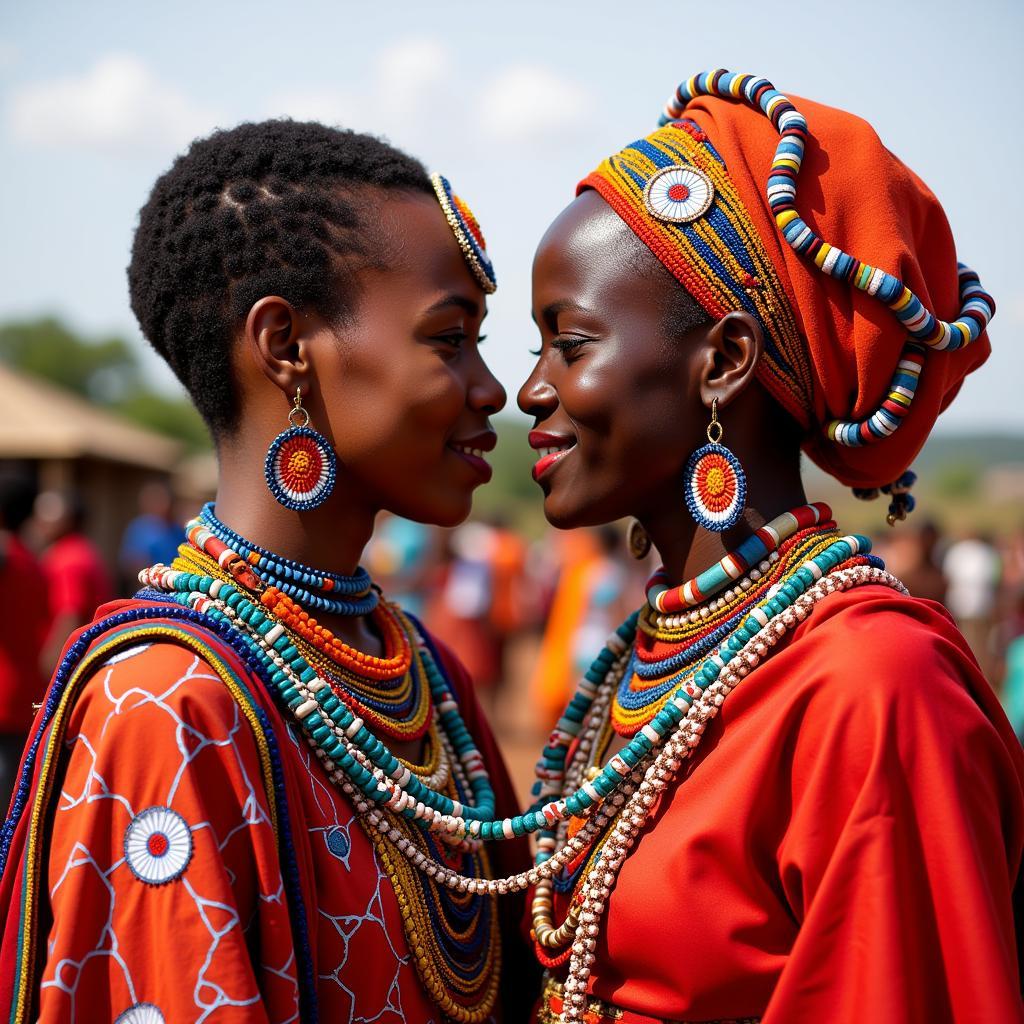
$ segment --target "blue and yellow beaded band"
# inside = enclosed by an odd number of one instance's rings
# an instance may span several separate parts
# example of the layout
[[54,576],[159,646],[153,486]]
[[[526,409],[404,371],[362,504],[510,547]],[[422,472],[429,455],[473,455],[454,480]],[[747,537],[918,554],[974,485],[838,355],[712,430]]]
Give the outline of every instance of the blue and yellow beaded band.
[[811,427],[811,412],[807,400],[811,387],[807,354],[784,288],[718,151],[701,127],[693,120],[680,118],[604,160],[598,168],[579,183],[577,191],[594,188],[679,281],[712,318],[719,319],[731,311],[746,310],[761,324],[765,338],[765,352],[757,370],[768,378],[765,383],[800,424]]
[[486,243],[478,222],[466,203],[454,193],[448,180],[441,174],[435,173],[430,176],[430,180],[442,209],[470,269],[486,295],[496,291],[496,279],[492,262],[486,251]]

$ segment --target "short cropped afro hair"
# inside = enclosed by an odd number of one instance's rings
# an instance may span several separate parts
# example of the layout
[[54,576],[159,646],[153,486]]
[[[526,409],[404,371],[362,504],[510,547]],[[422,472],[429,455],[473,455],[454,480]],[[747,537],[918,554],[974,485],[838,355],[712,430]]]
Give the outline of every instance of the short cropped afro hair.
[[369,188],[434,194],[424,165],[375,137],[310,122],[271,120],[218,131],[192,144],[157,181],[139,217],[128,270],[131,305],[144,335],[180,379],[216,438],[235,427],[239,408],[230,366],[230,346],[254,301],[277,293],[296,306],[339,319],[352,311],[356,298],[351,271],[373,263],[372,220],[360,208]]

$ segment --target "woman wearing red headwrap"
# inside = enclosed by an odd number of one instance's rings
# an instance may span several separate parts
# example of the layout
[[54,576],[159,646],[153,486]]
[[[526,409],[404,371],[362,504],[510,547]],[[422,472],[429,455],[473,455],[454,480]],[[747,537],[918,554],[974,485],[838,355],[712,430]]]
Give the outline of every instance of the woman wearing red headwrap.
[[995,308],[971,270],[958,266],[946,217],[932,193],[882,145],[866,122],[816,103],[785,99],[765,80],[718,71],[684,82],[657,131],[603,162],[545,234],[534,264],[534,314],[543,339],[537,365],[519,394],[520,407],[535,418],[536,477],[552,524],[572,528],[634,515],[665,563],[648,585],[647,603],[608,643],[545,748],[537,791],[544,816],[532,920],[538,956],[550,971],[538,1019],[643,1024],[659,1021],[1002,1021],[1022,1019],[1012,901],[1024,838],[1024,757],[967,645],[939,604],[912,599],[859,537],[844,537],[824,504],[807,504],[800,475],[801,449],[829,473],[864,492],[888,492],[891,523],[912,509],[908,469],[938,415],[989,351],[984,329]]

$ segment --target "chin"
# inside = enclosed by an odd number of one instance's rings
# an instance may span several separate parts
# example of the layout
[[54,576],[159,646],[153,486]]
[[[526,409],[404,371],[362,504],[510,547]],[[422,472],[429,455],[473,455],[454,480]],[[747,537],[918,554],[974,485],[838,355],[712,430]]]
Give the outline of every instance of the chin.
[[406,491],[400,500],[388,504],[388,509],[395,514],[407,519],[444,528],[451,528],[457,526],[467,519],[472,509],[472,491],[460,491],[450,493],[412,496]]
[[545,495],[543,509],[545,517],[549,524],[557,529],[566,530],[601,525],[619,517],[603,517],[597,510],[590,506],[561,501],[554,492],[550,492]]

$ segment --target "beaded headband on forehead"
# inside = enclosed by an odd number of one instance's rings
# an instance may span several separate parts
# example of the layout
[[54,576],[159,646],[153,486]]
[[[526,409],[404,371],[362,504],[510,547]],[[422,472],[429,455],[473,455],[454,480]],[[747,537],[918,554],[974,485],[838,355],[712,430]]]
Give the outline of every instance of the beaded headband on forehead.
[[713,318],[718,319],[735,310],[746,310],[763,325],[765,337],[764,369],[780,387],[771,389],[803,426],[810,426],[810,411],[806,398],[810,388],[806,352],[782,285],[726,169],[725,163],[703,130],[693,120],[676,120],[605,160],[578,188],[594,188]]
[[[807,122],[791,101],[763,78],[716,69],[685,80],[668,101],[657,131],[606,160],[577,187],[596,189],[714,319],[741,308],[757,317],[765,329],[766,353],[758,372],[764,384],[803,427],[816,433],[821,422],[815,413],[813,369],[805,340],[801,339],[787,293],[759,235],[718,151],[698,122],[684,116],[690,102],[704,95],[744,105],[768,118],[780,137],[766,174],[762,199],[784,242],[809,266],[874,298],[890,310],[907,334],[882,402],[864,419],[830,419],[823,424],[826,442],[850,448],[872,445],[894,434],[910,411],[928,350],[957,350],[981,338],[994,312],[994,303],[970,268],[958,263],[959,315],[951,323],[939,319],[899,277],[864,262],[826,241],[803,220],[797,208],[797,184],[809,135]],[[895,500],[897,519],[913,504],[908,495]]]
[[496,280],[493,266],[486,250],[486,244],[478,222],[466,203],[454,193],[448,180],[438,172],[430,175],[430,180],[442,209],[471,271],[485,293],[492,294],[496,289]]

